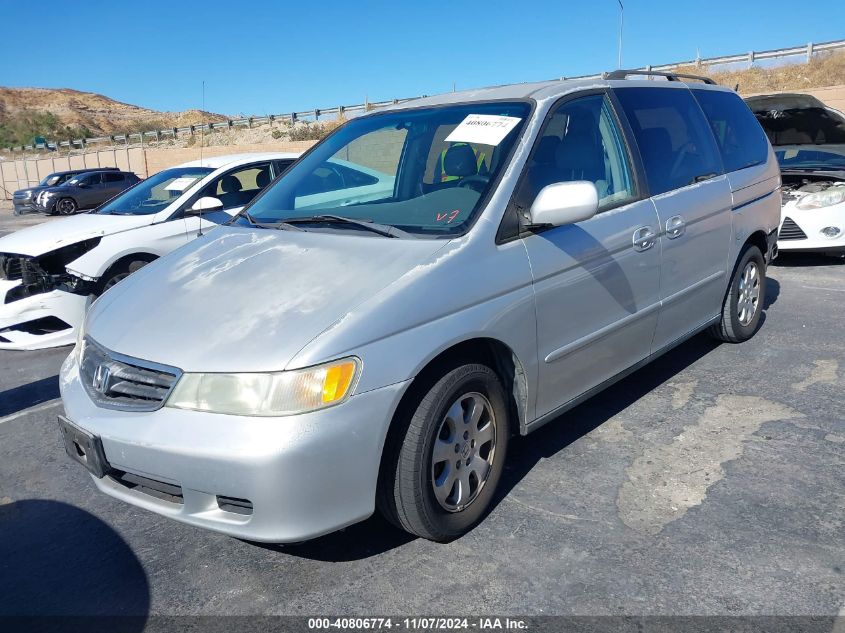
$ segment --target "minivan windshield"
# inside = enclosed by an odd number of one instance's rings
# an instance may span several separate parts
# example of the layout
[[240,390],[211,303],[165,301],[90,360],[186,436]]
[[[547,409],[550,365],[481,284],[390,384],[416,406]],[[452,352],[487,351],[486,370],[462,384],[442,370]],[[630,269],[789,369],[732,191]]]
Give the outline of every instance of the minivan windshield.
[[112,199],[97,209],[95,213],[109,215],[149,215],[154,214],[162,210],[191,186],[215,169],[204,167],[178,167],[161,171]]
[[[453,235],[464,232],[479,210],[480,203],[504,167],[513,145],[524,125],[530,109],[526,102],[488,102],[473,104],[414,109],[373,115],[351,120],[312,150],[242,213],[236,223],[286,227],[294,224],[306,230],[357,231],[375,235],[393,227],[400,230],[392,234]],[[367,231],[364,222],[382,229]]]

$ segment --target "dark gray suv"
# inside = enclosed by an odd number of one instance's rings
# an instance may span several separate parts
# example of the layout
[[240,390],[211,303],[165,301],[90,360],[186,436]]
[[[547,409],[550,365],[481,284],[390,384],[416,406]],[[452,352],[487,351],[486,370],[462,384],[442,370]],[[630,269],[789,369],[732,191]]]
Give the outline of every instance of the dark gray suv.
[[58,186],[46,188],[38,193],[35,199],[35,207],[39,212],[52,214],[71,215],[80,210],[94,208],[140,181],[139,177],[133,173],[111,170],[100,170],[77,175]]
[[29,213],[34,213],[38,211],[35,205],[35,200],[38,194],[48,188],[61,185],[79,174],[88,173],[94,171],[116,171],[118,168],[111,168],[89,169],[83,169],[55,172],[48,175],[41,180],[37,186],[29,187],[14,191],[13,200],[14,214],[19,215]]

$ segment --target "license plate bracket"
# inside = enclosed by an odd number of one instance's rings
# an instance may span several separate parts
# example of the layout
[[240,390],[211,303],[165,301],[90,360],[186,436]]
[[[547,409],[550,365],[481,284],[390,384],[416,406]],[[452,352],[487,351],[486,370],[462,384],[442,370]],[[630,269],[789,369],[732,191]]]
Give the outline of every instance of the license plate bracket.
[[75,461],[82,465],[97,478],[103,478],[111,469],[105,457],[101,439],[79,427],[63,416],[58,415],[58,424],[67,454]]

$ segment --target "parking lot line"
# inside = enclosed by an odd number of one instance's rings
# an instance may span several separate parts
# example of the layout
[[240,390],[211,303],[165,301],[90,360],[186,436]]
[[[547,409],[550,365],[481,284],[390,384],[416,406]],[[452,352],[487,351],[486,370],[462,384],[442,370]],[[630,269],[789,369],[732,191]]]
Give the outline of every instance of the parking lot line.
[[0,418],[0,424],[12,421],[26,415],[43,411],[59,406],[61,403],[60,399],[54,399],[54,400],[32,407],[4,417]]

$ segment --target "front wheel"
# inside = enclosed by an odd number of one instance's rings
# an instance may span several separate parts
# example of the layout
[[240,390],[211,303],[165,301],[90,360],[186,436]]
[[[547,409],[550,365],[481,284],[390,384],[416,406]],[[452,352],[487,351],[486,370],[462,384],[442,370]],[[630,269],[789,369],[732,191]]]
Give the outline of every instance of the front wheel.
[[503,470],[509,435],[509,408],[501,381],[493,370],[482,364],[465,364],[450,370],[419,398],[403,420],[397,420],[404,432],[392,446],[388,443],[385,466],[380,484],[379,507],[391,522],[411,533],[433,541],[448,541],[466,532],[482,518],[490,505]]
[[71,198],[63,198],[56,203],[55,210],[57,214],[64,215],[71,215],[75,214],[78,209],[77,203]]
[[101,278],[97,290],[99,295],[108,290],[127,277],[149,263],[148,259],[140,259],[132,260],[116,265]]
[[760,322],[765,297],[766,275],[766,264],[762,253],[758,247],[748,244],[743,251],[734,270],[728,290],[724,300],[720,321],[711,328],[710,332],[716,338],[726,342],[737,343],[750,339],[756,331]]

